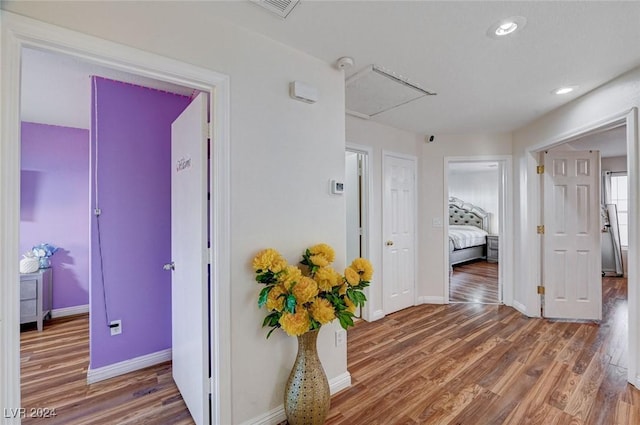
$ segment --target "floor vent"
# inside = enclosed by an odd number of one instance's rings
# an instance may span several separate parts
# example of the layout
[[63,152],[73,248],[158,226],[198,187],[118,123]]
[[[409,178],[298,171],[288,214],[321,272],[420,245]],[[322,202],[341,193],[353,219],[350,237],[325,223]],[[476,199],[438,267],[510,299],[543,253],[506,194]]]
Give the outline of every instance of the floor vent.
[[291,12],[300,1],[301,0],[249,0],[253,3],[264,8],[282,18],[286,19]]

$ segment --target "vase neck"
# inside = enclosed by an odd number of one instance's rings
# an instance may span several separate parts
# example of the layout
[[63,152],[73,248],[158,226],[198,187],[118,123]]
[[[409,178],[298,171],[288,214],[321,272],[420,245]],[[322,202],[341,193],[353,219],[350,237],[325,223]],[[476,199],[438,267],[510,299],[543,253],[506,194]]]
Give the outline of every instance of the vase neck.
[[298,336],[298,345],[300,349],[315,349],[317,341],[317,337],[320,330],[312,330]]

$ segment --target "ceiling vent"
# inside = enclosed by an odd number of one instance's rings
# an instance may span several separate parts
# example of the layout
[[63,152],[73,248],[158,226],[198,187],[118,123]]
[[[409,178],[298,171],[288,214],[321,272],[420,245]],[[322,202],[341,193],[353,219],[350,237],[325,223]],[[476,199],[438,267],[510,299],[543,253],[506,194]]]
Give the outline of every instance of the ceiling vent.
[[346,113],[368,119],[377,115],[425,96],[437,94],[421,88],[419,84],[410,81],[377,65],[371,65],[346,79],[345,83],[346,89]]
[[264,8],[282,18],[286,19],[291,12],[300,1],[301,0],[249,0],[253,3]]

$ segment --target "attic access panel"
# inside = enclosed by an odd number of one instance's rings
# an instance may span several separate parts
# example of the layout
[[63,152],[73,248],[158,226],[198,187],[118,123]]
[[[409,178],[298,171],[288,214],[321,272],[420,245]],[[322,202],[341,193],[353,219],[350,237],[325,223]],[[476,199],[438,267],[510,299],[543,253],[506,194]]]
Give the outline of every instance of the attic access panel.
[[348,78],[345,83],[346,91],[346,109],[348,113],[367,119],[425,96],[437,94],[423,89],[418,85],[402,77],[389,72],[376,65],[370,66]]
[[269,11],[282,18],[282,19],[286,19],[291,12],[299,2],[301,0],[251,0],[251,2]]

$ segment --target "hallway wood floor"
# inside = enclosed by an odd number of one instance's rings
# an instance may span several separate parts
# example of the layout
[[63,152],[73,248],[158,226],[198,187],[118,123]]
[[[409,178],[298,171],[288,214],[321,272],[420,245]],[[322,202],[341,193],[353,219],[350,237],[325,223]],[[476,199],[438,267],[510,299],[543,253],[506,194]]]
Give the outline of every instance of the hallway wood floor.
[[327,425],[403,425],[424,424],[445,425],[555,424],[624,425],[640,424],[640,392],[626,382],[627,322],[626,279],[603,278],[604,318],[601,324],[566,322],[526,318],[512,308],[496,305],[469,304],[441,305],[422,305],[404,310],[372,323],[362,322],[349,331],[348,368],[352,378],[352,387],[334,395]]
[[[349,331],[348,368],[353,386],[333,396],[327,425],[501,425],[537,424],[546,425],[640,425],[640,392],[626,382],[627,323],[626,280],[621,278],[603,278],[603,320],[601,324],[566,322],[526,318],[510,307],[478,304],[423,305],[404,310],[372,323],[361,322]],[[171,377],[171,365],[167,363],[87,386],[86,373],[88,365],[88,317],[77,316],[48,321],[43,333],[31,330],[22,333],[21,354],[23,380],[22,395],[24,408],[56,408],[57,417],[47,419],[24,419],[23,424],[98,424],[147,424],[168,425],[193,423]]]
[[482,260],[457,265],[453,267],[453,271],[450,275],[450,303],[465,302],[470,302],[494,304],[499,303],[498,290],[498,264],[489,262]]
[[54,319],[45,323],[44,332],[39,332],[34,328],[21,332],[21,387],[22,405],[28,413],[31,408],[55,409],[56,416],[49,418],[24,418],[22,424],[70,425],[131,424],[181,425],[194,424],[171,376],[171,364],[168,362],[90,385],[86,385],[86,375],[89,362],[89,322],[87,314]]

